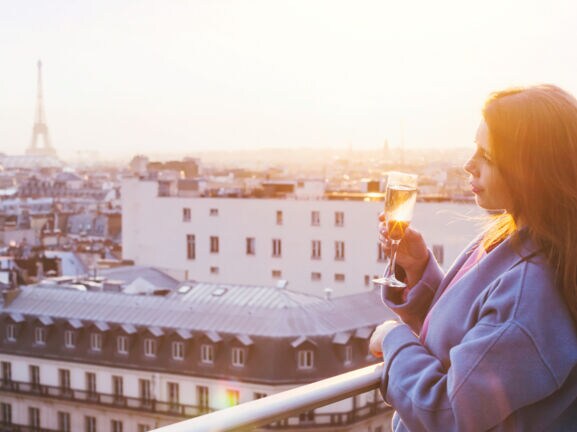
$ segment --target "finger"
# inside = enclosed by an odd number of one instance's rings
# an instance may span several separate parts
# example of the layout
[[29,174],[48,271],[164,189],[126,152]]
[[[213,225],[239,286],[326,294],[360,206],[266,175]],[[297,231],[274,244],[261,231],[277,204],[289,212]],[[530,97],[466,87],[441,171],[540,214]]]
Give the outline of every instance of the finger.
[[371,340],[369,345],[369,349],[372,355],[377,358],[381,358],[382,356],[382,352],[380,348],[380,344],[373,340]]

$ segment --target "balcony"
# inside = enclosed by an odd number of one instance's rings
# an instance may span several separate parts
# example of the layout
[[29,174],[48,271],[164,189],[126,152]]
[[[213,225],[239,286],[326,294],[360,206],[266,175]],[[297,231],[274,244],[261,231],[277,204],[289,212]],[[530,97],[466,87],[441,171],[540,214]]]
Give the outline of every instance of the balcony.
[[[34,383],[14,381],[0,381],[0,394],[9,393],[70,401],[77,403],[91,404],[157,414],[167,415],[186,420],[156,429],[155,432],[183,432],[251,430],[257,427],[273,430],[278,429],[296,429],[304,425],[317,429],[334,431],[381,414],[385,414],[391,410],[377,397],[372,401],[344,412],[317,413],[311,411],[317,408],[377,389],[380,383],[382,364],[376,364],[303,386],[218,411],[205,407],[124,396],[51,386]],[[2,426],[0,431],[25,431],[27,427],[22,425]]]
[[6,381],[4,380],[0,382],[0,394],[5,393],[43,397],[53,400],[55,399],[112,407],[144,412],[152,412],[158,414],[164,414],[182,418],[188,418],[202,415],[214,410],[207,407],[179,404],[172,402],[168,402],[158,401],[154,399],[145,399],[115,394],[110,394],[46,385],[34,383],[15,381]]
[[[378,388],[381,380],[382,363],[363,368],[256,400],[156,429],[152,432],[207,432],[216,431],[223,432],[230,431],[251,430],[258,427],[290,429],[293,425],[286,419],[292,416],[308,412],[316,408],[328,405]],[[315,414],[310,425],[316,428],[330,427],[331,432],[337,426],[344,426],[378,414],[391,410],[381,402],[376,401],[359,409],[352,410],[343,416],[339,413],[321,414]],[[303,425],[294,425],[295,429]]]

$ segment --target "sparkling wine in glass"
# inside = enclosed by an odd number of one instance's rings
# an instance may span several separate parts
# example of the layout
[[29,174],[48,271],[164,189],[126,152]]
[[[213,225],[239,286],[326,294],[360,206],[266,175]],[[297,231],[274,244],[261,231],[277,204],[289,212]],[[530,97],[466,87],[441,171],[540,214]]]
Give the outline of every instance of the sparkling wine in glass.
[[396,258],[398,247],[412,218],[417,196],[417,175],[413,174],[398,172],[389,173],[385,196],[384,213],[391,249],[391,253],[388,265],[382,278],[374,279],[374,284],[390,286],[397,288],[403,288],[407,285],[396,278],[395,273]]

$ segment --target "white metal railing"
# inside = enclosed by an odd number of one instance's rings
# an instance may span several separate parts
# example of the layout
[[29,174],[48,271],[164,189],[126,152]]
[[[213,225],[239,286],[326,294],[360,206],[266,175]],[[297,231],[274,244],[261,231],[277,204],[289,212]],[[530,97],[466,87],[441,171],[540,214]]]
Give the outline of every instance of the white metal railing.
[[379,363],[309,384],[297,387],[286,391],[248,402],[191,419],[155,429],[151,432],[219,432],[249,430],[253,428],[266,425],[274,421],[279,420],[323,406],[378,388],[380,384],[383,364]]

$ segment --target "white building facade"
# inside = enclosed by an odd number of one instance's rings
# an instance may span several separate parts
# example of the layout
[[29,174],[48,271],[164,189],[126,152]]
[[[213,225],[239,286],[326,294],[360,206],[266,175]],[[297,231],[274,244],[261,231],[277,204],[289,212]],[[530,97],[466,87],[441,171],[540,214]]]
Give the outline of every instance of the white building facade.
[[[124,180],[122,188],[122,230],[123,258],[134,260],[136,264],[156,267],[178,279],[241,284],[273,285],[284,280],[292,290],[323,296],[328,288],[336,297],[372,289],[371,279],[382,273],[385,260],[378,243],[378,216],[382,208],[382,201],[367,193],[367,200],[296,199],[184,197],[173,194],[159,193],[158,182],[130,178]],[[449,266],[463,247],[480,231],[473,218],[481,214],[474,204],[442,203],[417,203],[413,225],[422,232],[428,244],[445,268]]]

